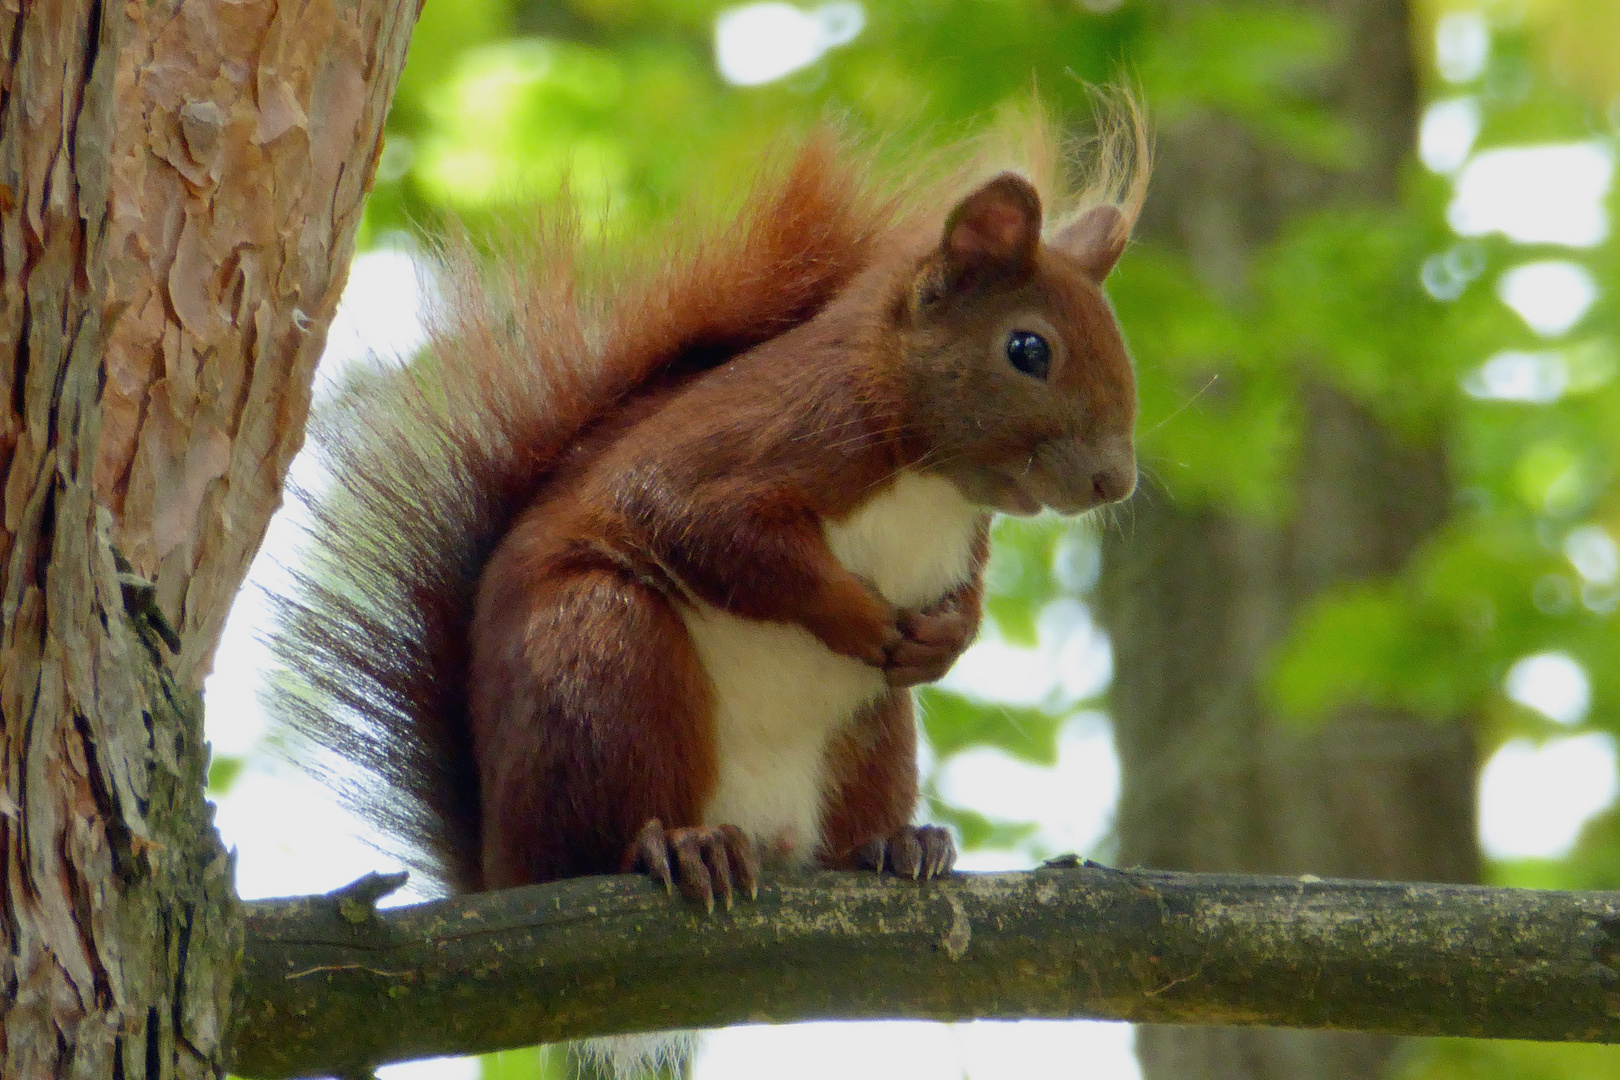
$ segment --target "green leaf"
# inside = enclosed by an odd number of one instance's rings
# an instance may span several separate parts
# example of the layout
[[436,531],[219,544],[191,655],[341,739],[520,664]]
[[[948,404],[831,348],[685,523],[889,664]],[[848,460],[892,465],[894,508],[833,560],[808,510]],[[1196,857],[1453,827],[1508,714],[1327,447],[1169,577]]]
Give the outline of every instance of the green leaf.
[[246,762],[244,757],[213,754],[209,763],[206,787],[209,795],[216,797],[227,793],[237,778]]
[[928,811],[931,820],[954,827],[965,850],[1015,848],[1027,841],[1040,827],[1036,822],[1009,822],[993,820],[975,811],[952,806],[937,798],[929,798]]
[[1419,1041],[1412,1055],[1395,1074],[1396,1080],[1609,1080],[1620,1075],[1620,1047],[1596,1045],[1543,1043],[1501,1040],[1434,1039]]
[[478,1058],[481,1080],[560,1080],[569,1075],[564,1053],[545,1047],[535,1046],[483,1055]]
[[943,759],[971,747],[989,746],[1036,765],[1051,766],[1057,761],[1057,736],[1064,719],[1037,708],[978,701],[938,687],[923,687],[917,693],[918,709],[924,731],[936,755]]
[[1037,643],[1036,618],[1040,610],[1058,593],[1054,570],[1057,550],[1067,527],[1059,517],[1044,515],[1026,519],[1002,517],[993,525],[991,557],[986,573],[985,607],[1003,638],[1016,645],[1031,647]]
[[1439,720],[1454,716],[1484,689],[1480,666],[1447,662],[1456,658],[1473,659],[1459,646],[1461,637],[1437,619],[1435,610],[1414,602],[1405,583],[1397,579],[1346,585],[1320,593],[1305,606],[1273,658],[1262,685],[1266,701],[1279,715],[1307,723],[1320,722],[1336,709],[1356,704],[1398,709]]

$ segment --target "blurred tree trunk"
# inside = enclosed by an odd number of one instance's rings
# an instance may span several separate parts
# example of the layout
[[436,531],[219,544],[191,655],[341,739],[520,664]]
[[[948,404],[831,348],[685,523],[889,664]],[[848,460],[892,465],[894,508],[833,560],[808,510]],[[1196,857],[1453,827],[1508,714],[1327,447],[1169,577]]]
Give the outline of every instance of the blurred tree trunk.
[[[1476,754],[1465,722],[1439,725],[1385,710],[1349,709],[1310,733],[1266,715],[1256,688],[1257,675],[1306,598],[1335,582],[1393,572],[1444,518],[1452,502],[1445,462],[1439,447],[1406,445],[1341,392],[1316,384],[1302,394],[1303,437],[1295,467],[1292,509],[1276,528],[1209,507],[1176,505],[1163,490],[1144,490],[1132,504],[1128,525],[1107,534],[1099,606],[1114,648],[1113,708],[1123,776],[1117,826],[1122,864],[1171,869],[1295,873],[1460,882],[1478,879],[1475,827]],[[1252,255],[1293,215],[1335,202],[1394,201],[1398,170],[1414,148],[1417,101],[1408,13],[1402,0],[1290,0],[1286,5],[1323,15],[1335,25],[1344,54],[1319,76],[1317,99],[1362,140],[1355,170],[1328,174],[1262,145],[1234,119],[1204,111],[1159,133],[1157,170],[1141,236],[1183,253],[1210,287],[1239,300]],[[1138,1052],[1146,1080],[1364,1080],[1384,1071],[1397,1040],[1368,1035],[1149,1026],[1138,1029]],[[1167,18],[1185,17],[1207,0],[1169,0]]]
[[230,603],[279,498],[285,467],[301,442],[312,371],[341,289],[417,0],[259,0],[104,4],[94,0],[18,0],[0,6],[0,354],[9,359],[9,393],[0,413],[0,866],[0,1077],[198,1077],[223,1075],[223,1040],[243,933],[231,868],[202,795],[207,764],[199,690]]

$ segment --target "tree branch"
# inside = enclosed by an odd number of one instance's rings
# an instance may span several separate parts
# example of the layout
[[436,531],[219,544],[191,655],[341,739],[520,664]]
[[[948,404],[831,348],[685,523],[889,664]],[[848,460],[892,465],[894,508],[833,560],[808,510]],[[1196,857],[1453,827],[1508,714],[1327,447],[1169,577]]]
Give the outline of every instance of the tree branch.
[[261,1078],[337,1073],[427,1055],[469,1053],[633,1030],[832,1018],[1107,1018],[1145,1022],[1355,1029],[1395,1033],[1591,1041],[1620,1040],[1620,892],[1565,893],[1462,886],[1125,871],[1086,866],[1001,874],[963,874],[922,886],[872,875],[824,873],[767,879],[757,900],[710,917],[637,877],[581,879],[375,912],[367,906],[377,888],[252,904],[233,1035],[233,1073]]

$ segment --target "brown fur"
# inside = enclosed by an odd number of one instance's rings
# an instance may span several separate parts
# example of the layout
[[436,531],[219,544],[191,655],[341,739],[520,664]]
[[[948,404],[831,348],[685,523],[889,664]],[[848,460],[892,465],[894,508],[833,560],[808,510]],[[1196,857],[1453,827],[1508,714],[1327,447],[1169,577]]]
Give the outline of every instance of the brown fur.
[[[940,208],[901,214],[902,198],[876,196],[859,159],[824,135],[808,140],[781,180],[756,187],[738,222],[651,270],[622,274],[604,311],[577,290],[569,236],[554,232],[545,251],[518,255],[495,282],[458,270],[432,347],[437,360],[339,412],[324,434],[341,493],[315,505],[323,545],[277,640],[278,655],[304,681],[283,690],[282,706],[318,744],[369,769],[380,781],[357,797],[388,829],[426,854],[428,868],[462,891],[617,869],[632,836],[652,816],[672,827],[695,825],[716,778],[709,683],[681,617],[695,600],[749,619],[798,624],[838,654],[913,674],[948,662],[966,643],[979,616],[979,571],[936,611],[901,612],[834,558],[823,525],[847,518],[906,469],[943,474],[982,505],[1026,512],[1031,499],[1073,511],[1122,495],[1135,405],[1130,367],[1098,279],[1116,259],[1140,201],[1139,168],[1121,206],[1100,205],[1041,245],[1041,201],[1027,184],[1004,176],[978,188],[942,227]],[[842,865],[853,848],[905,825],[916,799],[915,736],[905,690],[892,690],[833,743],[821,857]],[[1052,337],[1052,373],[1044,382],[1011,371],[998,351],[1014,315]],[[928,626],[957,628],[930,645]]]
[[916,731],[911,693],[904,689],[892,689],[845,733],[834,746],[833,790],[828,803],[819,858],[826,865],[841,869],[857,869],[854,852],[875,838],[889,837],[912,820],[918,791],[916,764]]

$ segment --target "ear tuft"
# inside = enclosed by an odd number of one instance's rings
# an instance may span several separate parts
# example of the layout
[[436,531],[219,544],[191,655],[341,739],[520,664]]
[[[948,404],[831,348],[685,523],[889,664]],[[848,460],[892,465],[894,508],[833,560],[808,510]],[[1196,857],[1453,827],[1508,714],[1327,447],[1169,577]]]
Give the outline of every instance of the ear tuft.
[[1089,210],[1061,229],[1051,242],[1051,246],[1077,260],[1090,278],[1099,283],[1103,281],[1122,255],[1129,238],[1129,232],[1123,212],[1116,206],[1102,205]]
[[994,276],[1014,276],[1030,271],[1040,239],[1041,207],[1038,194],[1027,180],[1013,173],[1003,173],[961,201],[948,216],[940,249],[944,264],[946,292],[966,292],[985,279]]

